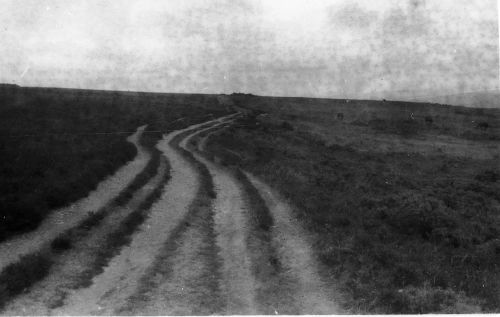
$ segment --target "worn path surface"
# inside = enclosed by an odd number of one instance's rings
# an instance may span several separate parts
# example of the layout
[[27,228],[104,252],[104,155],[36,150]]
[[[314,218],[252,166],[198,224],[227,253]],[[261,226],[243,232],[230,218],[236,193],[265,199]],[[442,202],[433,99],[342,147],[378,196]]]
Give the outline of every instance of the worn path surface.
[[168,159],[171,167],[171,178],[160,198],[153,206],[150,215],[133,237],[130,245],[121,250],[120,254],[114,258],[102,274],[93,279],[93,284],[88,288],[76,291],[64,306],[57,310],[55,314],[94,314],[111,315],[115,309],[126,304],[126,300],[134,293],[137,283],[146,270],[153,262],[163,244],[167,239],[177,224],[187,213],[189,204],[193,201],[199,182],[197,175],[191,166],[174,148],[170,143],[174,137],[184,131],[180,130],[170,134],[161,141],[158,147]]
[[[230,124],[236,115],[232,115],[173,132],[165,136],[158,146],[170,167],[170,181],[165,185],[160,185],[162,169],[142,188],[136,192],[127,206],[115,211],[72,249],[58,259],[50,275],[9,303],[3,314],[96,315],[161,315],[262,314],[333,314],[341,312],[336,303],[333,287],[322,280],[307,234],[294,219],[291,208],[277,192],[254,176],[216,163],[203,153],[209,137]],[[73,286],[79,275],[92,260],[97,245],[103,242],[110,233],[121,226],[122,220],[154,188],[164,188],[161,196],[147,211],[147,219],[132,233],[130,243],[120,247],[101,272],[93,277],[89,285]],[[258,222],[267,217],[270,226],[264,226]],[[146,162],[149,158],[143,156],[138,162]],[[109,192],[110,199],[118,192]]]

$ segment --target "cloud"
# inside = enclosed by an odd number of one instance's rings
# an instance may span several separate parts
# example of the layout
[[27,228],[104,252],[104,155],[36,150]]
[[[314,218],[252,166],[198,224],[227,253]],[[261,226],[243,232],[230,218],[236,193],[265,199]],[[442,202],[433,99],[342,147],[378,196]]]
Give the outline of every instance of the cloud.
[[330,6],[329,11],[329,18],[331,23],[337,26],[343,27],[350,30],[355,31],[358,29],[365,29],[370,27],[377,22],[378,16],[377,12],[370,10],[364,9],[359,5],[356,2],[346,4],[339,9],[337,6]]
[[[221,92],[244,91],[260,94],[307,96],[340,96],[344,93],[354,97],[380,90],[415,90],[433,88],[445,91],[486,87],[498,81],[498,30],[495,0],[313,0],[191,0],[187,1],[165,0],[123,0],[119,2],[108,0],[25,0],[21,6],[14,0],[4,0],[6,10],[0,12],[0,51],[0,81],[20,80],[20,84],[181,92]],[[28,65],[31,69],[20,79]]]

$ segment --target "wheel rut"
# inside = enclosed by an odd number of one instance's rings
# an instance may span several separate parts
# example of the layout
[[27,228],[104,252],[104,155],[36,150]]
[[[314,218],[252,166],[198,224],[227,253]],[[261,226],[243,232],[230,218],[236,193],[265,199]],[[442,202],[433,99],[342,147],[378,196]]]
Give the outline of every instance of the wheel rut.
[[[243,197],[243,193],[237,181],[230,171],[213,163],[193,150],[194,157],[208,168],[213,180],[216,194],[214,205],[214,223],[216,235],[216,241],[219,251],[219,255],[222,260],[222,276],[221,285],[222,295],[226,302],[224,314],[258,314],[258,309],[256,301],[256,285],[251,269],[251,259],[247,249],[248,227],[246,216],[248,212]],[[208,129],[197,132],[186,138],[181,142],[181,146],[187,149],[191,139]]]
[[278,247],[278,255],[284,266],[285,273],[289,279],[293,281],[293,296],[300,314],[338,314],[342,312],[336,303],[336,297],[335,290],[327,285],[322,279],[318,271],[318,265],[313,254],[311,243],[309,238],[292,214],[291,208],[287,203],[279,194],[266,184],[251,174],[246,172],[245,174],[249,180],[257,190],[269,209],[274,220],[275,224],[272,229],[272,235],[273,243]]
[[120,231],[122,224],[129,215],[137,211],[141,206],[162,184],[167,172],[167,164],[165,159],[161,159],[158,167],[157,174],[153,177],[141,188],[135,192],[128,203],[124,206],[114,206],[106,211],[106,216],[94,227],[89,231],[84,227],[71,230],[71,248],[58,255],[54,255],[54,262],[46,278],[35,284],[26,292],[17,297],[8,304],[2,314],[13,315],[20,313],[32,315],[48,315],[53,314],[53,310],[63,305],[68,295],[78,289],[83,288],[92,280],[92,276],[97,275],[100,267],[105,265],[102,261],[108,257],[108,252],[114,252],[111,248],[107,247],[113,234]]
[[180,221],[186,216],[189,204],[194,200],[199,183],[196,173],[190,165],[170,143],[176,136],[189,129],[195,128],[200,125],[196,125],[184,130],[176,131],[166,136],[157,146],[168,159],[171,167],[171,178],[160,198],[151,208],[149,216],[132,237],[130,245],[122,248],[119,254],[113,258],[102,274],[95,277],[90,287],[77,291],[70,296],[66,304],[53,313],[57,314],[74,314],[111,315],[117,308],[125,306],[128,298],[135,292],[138,280],[145,274],[147,269],[154,261],[162,246]]
[[[209,138],[231,124],[239,114],[235,114],[175,131],[165,136],[157,145],[163,156],[156,175],[134,193],[131,199],[123,206],[117,206],[96,226],[73,245],[71,250],[58,257],[47,277],[10,303],[5,311],[10,314],[71,315],[185,315],[298,314],[331,314],[342,313],[336,303],[333,289],[322,280],[309,237],[293,216],[292,209],[278,193],[252,174],[216,163],[204,152]],[[110,237],[117,238],[120,232],[127,232],[127,241],[118,243],[112,255],[99,260],[99,247],[104,246]],[[128,231],[120,231],[129,218],[142,209],[140,221]],[[96,262],[105,260],[100,271],[90,270]],[[148,205],[144,205],[154,190],[159,196]],[[169,165],[170,180],[165,182]],[[151,158],[142,154],[146,162]],[[135,163],[136,170],[142,160]]]

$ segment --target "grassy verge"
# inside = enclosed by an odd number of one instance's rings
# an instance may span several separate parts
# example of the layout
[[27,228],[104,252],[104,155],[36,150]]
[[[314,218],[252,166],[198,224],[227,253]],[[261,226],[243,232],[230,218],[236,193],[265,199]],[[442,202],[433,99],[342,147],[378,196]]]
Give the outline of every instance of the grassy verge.
[[212,155],[221,157],[225,163],[239,166],[260,177],[283,194],[295,207],[296,216],[315,239],[314,251],[323,266],[327,268],[326,274],[347,296],[346,309],[352,312],[407,313],[496,311],[500,310],[500,269],[497,264],[500,259],[500,251],[498,211],[500,190],[498,165],[495,161],[462,159],[445,156],[424,156],[413,153],[380,153],[360,152],[348,147],[335,145],[329,146],[307,134],[277,126],[260,126],[248,118],[208,142],[208,150]]

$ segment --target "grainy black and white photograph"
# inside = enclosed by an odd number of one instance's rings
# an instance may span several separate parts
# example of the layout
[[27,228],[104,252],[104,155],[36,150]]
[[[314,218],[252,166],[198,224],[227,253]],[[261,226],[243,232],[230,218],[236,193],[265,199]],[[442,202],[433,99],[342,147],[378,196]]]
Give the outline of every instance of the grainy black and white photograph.
[[272,315],[479,314],[500,313],[500,158],[499,7],[495,0],[0,0],[0,316],[149,315]]

